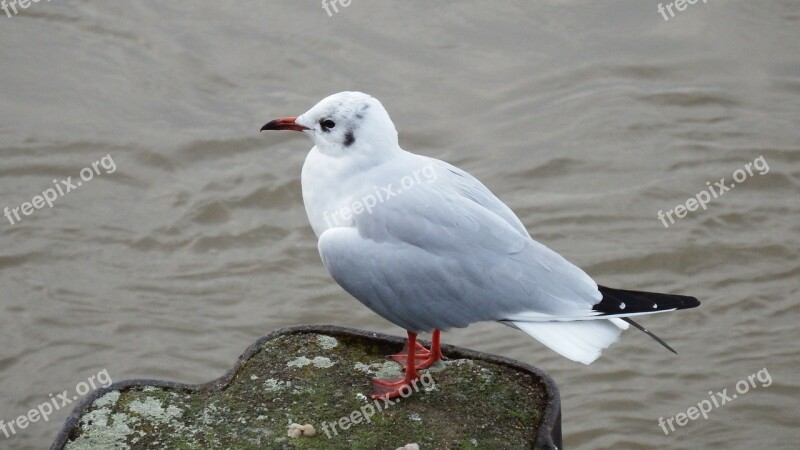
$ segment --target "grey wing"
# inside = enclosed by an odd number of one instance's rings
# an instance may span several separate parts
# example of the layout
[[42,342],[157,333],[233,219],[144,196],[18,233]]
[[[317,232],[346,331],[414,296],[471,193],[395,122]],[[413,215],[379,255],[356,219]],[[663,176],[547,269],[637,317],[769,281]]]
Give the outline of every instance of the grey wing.
[[447,182],[454,190],[464,197],[485,208],[504,220],[523,236],[529,236],[527,229],[512,210],[504,203],[497,198],[491,191],[478,180],[467,172],[457,167],[443,161],[438,160],[431,158],[427,158],[439,167]]
[[[322,260],[335,280],[354,297],[391,322],[412,331],[429,331],[435,328],[463,327],[477,321],[509,319],[520,314],[558,317],[590,314],[592,305],[601,299],[596,284],[581,270],[550,249],[536,242],[501,214],[506,210],[519,222],[510,210],[490,194],[463,195],[462,189],[469,189],[469,180],[461,187],[444,176],[432,184],[418,186],[376,207],[372,214],[363,214],[357,217],[356,226],[329,229],[321,235],[318,246]],[[492,199],[501,205],[492,204]]]

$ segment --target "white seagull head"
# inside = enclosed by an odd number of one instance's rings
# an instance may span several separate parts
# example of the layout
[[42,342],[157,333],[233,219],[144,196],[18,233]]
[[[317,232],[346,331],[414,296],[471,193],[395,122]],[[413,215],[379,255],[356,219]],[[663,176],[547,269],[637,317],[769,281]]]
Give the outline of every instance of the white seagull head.
[[385,154],[399,149],[396,129],[383,105],[372,96],[359,92],[341,92],[326,97],[306,112],[296,117],[287,117],[271,121],[262,127],[261,131],[270,130],[286,130],[301,131],[310,137],[320,152],[332,157],[349,156],[386,156]]

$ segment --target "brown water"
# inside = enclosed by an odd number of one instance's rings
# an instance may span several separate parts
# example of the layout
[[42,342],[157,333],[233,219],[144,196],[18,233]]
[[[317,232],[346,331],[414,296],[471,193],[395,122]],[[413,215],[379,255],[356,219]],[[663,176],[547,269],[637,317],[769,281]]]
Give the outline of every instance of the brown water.
[[[351,298],[330,279],[320,261],[302,205],[299,171],[311,142],[291,134],[258,135],[259,126],[273,118],[301,113],[325,95],[350,88],[370,93],[381,99],[395,121],[403,148],[452,162],[476,175],[517,212],[534,237],[582,267],[602,285],[692,294],[704,301],[700,309],[640,319],[680,351],[677,358],[634,329],[588,368],[560,357],[519,332],[491,323],[445,333],[446,342],[530,362],[551,373],[561,388],[566,448],[795,448],[800,440],[798,333],[800,250],[800,1],[701,1],[665,22],[654,1],[420,2],[371,2],[355,0],[330,18],[317,2],[109,2],[83,1],[36,2],[18,16],[0,18],[0,207],[16,208],[68,176],[74,184],[83,168],[109,154],[116,171],[99,167],[93,179],[12,225],[4,216],[0,241],[0,419],[7,422],[105,369],[114,380],[146,377],[198,383],[220,376],[252,341],[275,328],[304,323],[324,323],[402,333]],[[763,155],[769,172],[755,172],[725,194],[665,229],[656,213],[683,203],[722,177],[731,184],[733,173]],[[667,435],[657,424],[709,398],[708,391],[734,393],[737,382],[765,368],[773,383],[754,381],[757,387]],[[0,448],[46,448],[67,415],[67,407],[7,438],[0,433]]]

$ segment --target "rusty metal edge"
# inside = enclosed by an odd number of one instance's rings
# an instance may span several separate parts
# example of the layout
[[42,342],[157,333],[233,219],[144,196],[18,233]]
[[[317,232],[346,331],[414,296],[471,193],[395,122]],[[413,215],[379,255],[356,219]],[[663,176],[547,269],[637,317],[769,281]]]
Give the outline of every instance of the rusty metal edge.
[[[378,341],[388,344],[404,345],[404,338],[370,331],[329,325],[299,325],[276,330],[260,338],[250,345],[238,359],[234,366],[220,378],[201,384],[187,384],[169,381],[148,379],[134,379],[117,382],[107,387],[96,390],[82,399],[74,408],[62,427],[50,449],[55,450],[62,450],[69,440],[72,433],[77,427],[81,418],[95,400],[112,391],[120,391],[151,386],[183,391],[211,390],[221,390],[227,387],[240,369],[260,348],[264,343],[277,337],[294,334],[325,334],[335,336],[345,336]],[[549,396],[541,424],[537,431],[535,441],[532,448],[536,450],[547,450],[562,448],[561,410],[559,390],[553,379],[545,372],[535,367],[507,358],[450,345],[442,344],[442,352],[449,357],[460,358],[477,359],[503,365],[536,375],[543,383]]]

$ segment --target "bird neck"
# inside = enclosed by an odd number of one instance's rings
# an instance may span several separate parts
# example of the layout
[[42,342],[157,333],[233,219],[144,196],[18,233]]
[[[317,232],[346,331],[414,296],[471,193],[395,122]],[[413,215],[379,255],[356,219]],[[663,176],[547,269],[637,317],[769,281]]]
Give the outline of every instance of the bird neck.
[[379,179],[380,167],[389,161],[402,156],[405,152],[398,147],[396,151],[382,153],[383,157],[335,157],[324,153],[315,147],[309,153],[303,166],[301,179],[303,198],[309,221],[318,237],[327,229],[343,226],[353,226],[354,222],[347,210],[352,208],[354,201],[359,198],[360,192],[365,186],[382,185],[386,182]]

